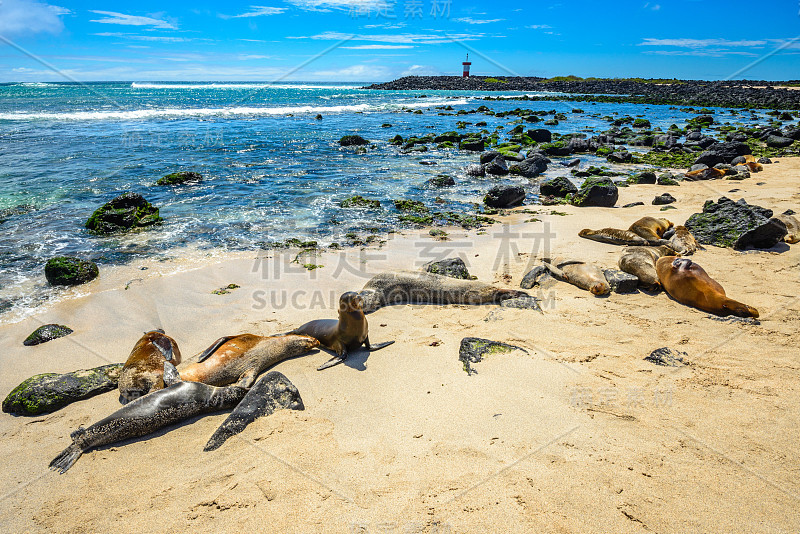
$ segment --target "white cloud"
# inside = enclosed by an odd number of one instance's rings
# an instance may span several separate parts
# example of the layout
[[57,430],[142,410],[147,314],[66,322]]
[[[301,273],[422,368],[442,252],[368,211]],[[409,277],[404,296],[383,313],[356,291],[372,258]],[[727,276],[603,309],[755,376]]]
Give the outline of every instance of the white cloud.
[[136,40],[142,41],[163,42],[187,42],[193,40],[189,38],[165,36],[157,36],[145,35],[129,34],[117,32],[102,32],[93,34],[97,36],[111,37],[115,37]]
[[399,23],[388,23],[372,24],[368,24],[363,26],[364,29],[400,29],[406,26],[407,23],[401,22]]
[[413,65],[400,74],[402,76],[433,76],[440,75],[441,71],[432,66],[418,65]]
[[455,41],[473,41],[484,37],[484,34],[458,34],[448,35],[426,34],[411,34],[407,33],[399,34],[349,34],[338,32],[323,32],[323,33],[311,36],[286,37],[290,39],[300,39],[329,40],[342,41],[348,39],[359,41],[369,41],[402,44],[437,44]]
[[360,50],[380,50],[403,49],[410,49],[415,47],[411,45],[382,45],[374,44],[372,45],[344,46],[340,47],[343,49]]
[[70,10],[59,6],[50,5],[36,0],[1,0],[0,5],[0,34],[9,37],[20,35],[28,35],[40,33],[47,33],[56,34],[62,31],[64,26],[60,16],[70,14]]
[[143,16],[138,16],[106,11],[91,10],[92,13],[106,16],[106,18],[91,20],[91,22],[109,24],[113,24],[137,26],[151,26],[160,29],[177,29],[177,26],[164,20]]
[[549,29],[553,28],[549,25],[543,24],[539,25],[531,25],[525,26],[525,28],[532,29]]
[[228,15],[220,14],[219,17],[224,19],[239,18],[247,18],[263,16],[277,15],[285,12],[288,8],[261,6],[250,6],[251,11],[237,15]]
[[768,43],[766,40],[746,40],[732,41],[724,39],[696,39],[686,38],[664,39],[646,38],[637,46],[668,46],[688,48],[725,47],[761,47]]
[[386,13],[393,12],[395,6],[395,2],[391,0],[284,0],[288,3],[306,11],[330,11],[335,9],[342,10],[349,10],[358,13]]
[[473,25],[478,24],[484,24],[493,23],[503,21],[506,19],[475,19],[471,17],[465,17],[461,18],[454,19],[455,21]]
[[331,81],[370,81],[385,80],[392,77],[392,71],[384,66],[356,65],[352,66],[336,70],[328,70],[316,71],[311,73],[314,79],[323,79]]

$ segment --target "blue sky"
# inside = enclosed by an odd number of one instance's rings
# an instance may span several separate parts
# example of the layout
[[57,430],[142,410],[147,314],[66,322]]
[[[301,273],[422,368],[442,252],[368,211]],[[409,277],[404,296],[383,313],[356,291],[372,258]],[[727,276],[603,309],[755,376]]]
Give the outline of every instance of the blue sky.
[[478,2],[470,0],[254,0],[250,2],[160,1],[142,0],[135,3],[53,0],[0,0],[0,81],[109,80],[232,80],[383,81],[410,74],[459,74],[465,54],[470,51],[474,74],[676,77],[681,78],[722,79],[739,72],[737,79],[800,79],[800,30],[800,5],[797,0],[759,2],[695,0],[617,1]]

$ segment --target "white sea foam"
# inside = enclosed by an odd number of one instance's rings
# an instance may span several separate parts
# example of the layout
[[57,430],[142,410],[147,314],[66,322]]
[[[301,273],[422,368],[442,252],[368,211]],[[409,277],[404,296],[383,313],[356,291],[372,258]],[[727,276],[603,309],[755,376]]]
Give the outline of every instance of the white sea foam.
[[137,89],[283,89],[306,90],[333,89],[339,90],[346,89],[360,89],[362,86],[354,85],[325,85],[291,84],[259,83],[215,83],[193,84],[161,83],[139,82],[132,82],[131,87]]
[[45,120],[70,121],[115,120],[131,120],[209,117],[253,117],[291,114],[324,113],[369,112],[387,111],[403,107],[412,108],[424,108],[442,105],[462,105],[467,103],[466,99],[434,100],[407,102],[396,102],[381,104],[362,104],[331,106],[302,106],[256,107],[190,108],[177,108],[122,110],[84,111],[57,113],[35,112],[20,112],[0,113],[0,120],[18,121]]

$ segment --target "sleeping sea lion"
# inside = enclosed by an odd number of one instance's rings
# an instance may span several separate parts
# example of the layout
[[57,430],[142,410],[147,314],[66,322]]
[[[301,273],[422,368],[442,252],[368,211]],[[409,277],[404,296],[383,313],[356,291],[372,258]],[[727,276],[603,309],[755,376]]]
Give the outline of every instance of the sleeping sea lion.
[[700,248],[702,248],[688,229],[684,225],[679,225],[674,228],[674,234],[670,237],[668,246],[680,255],[684,256],[693,254]]
[[577,261],[567,261],[554,266],[548,262],[543,262],[544,266],[557,278],[567,282],[588,291],[597,296],[601,296],[610,293],[611,289],[610,285],[604,275],[603,270],[593,264]]
[[645,239],[652,245],[668,245],[667,241],[662,238],[666,231],[673,227],[673,223],[667,219],[650,217],[643,217],[631,225],[628,230]]
[[797,218],[793,216],[794,212],[792,211],[787,211],[782,214],[774,217],[784,223],[788,231],[787,235],[783,239],[786,243],[793,244],[800,242],[800,222]]
[[664,256],[657,260],[656,268],[661,285],[670,296],[682,304],[694,307],[707,312],[722,316],[733,315],[739,317],[748,317],[759,318],[759,313],[755,308],[728,298],[722,286],[708,275],[702,267],[687,258],[681,258],[673,256]]
[[247,390],[238,386],[216,387],[200,383],[180,381],[177,371],[170,362],[164,362],[163,378],[167,387],[132,401],[109,416],[86,428],[80,427],[71,434],[72,443],[49,464],[50,468],[64,473],[75,463],[82,454],[94,448],[124,440],[144,436],[168,425],[191,418],[197,415],[219,411],[234,407],[244,398]]
[[498,303],[505,300],[529,295],[522,291],[500,288],[474,280],[464,280],[426,272],[401,270],[381,273],[370,279],[359,294],[364,300],[364,313],[370,313],[384,306],[394,304],[476,304]]
[[623,251],[618,263],[621,270],[635,276],[639,279],[639,285],[645,289],[650,290],[655,290],[660,288],[660,284],[656,270],[656,261],[661,257],[667,255],[674,255],[675,252],[670,248],[666,246],[658,247],[626,247]]
[[341,363],[348,357],[348,351],[356,349],[363,344],[370,351],[378,350],[394,343],[394,341],[371,345],[368,336],[368,324],[364,312],[364,299],[358,294],[354,292],[347,292],[341,295],[339,302],[339,320],[322,319],[309,322],[288,333],[310,336],[316,339],[325,348],[335,352],[335,356],[318,368],[319,371]]
[[198,361],[181,369],[180,374],[182,380],[220,386],[236,383],[239,387],[250,388],[262,371],[284,360],[302,355],[319,346],[319,342],[314,338],[304,335],[261,336],[250,334],[241,334],[234,336],[227,336],[219,339],[199,356]]
[[713,168],[715,167],[708,167],[710,168],[696,170],[685,173],[685,180],[690,181],[708,180],[715,179],[719,179],[723,178],[726,174],[724,170]]
[[163,330],[159,329],[144,334],[135,345],[122,369],[119,380],[120,401],[123,405],[152,391],[163,388],[162,375],[165,361],[170,361],[174,366],[181,363],[181,354],[174,339],[165,335]]
[[753,155],[749,154],[744,156],[745,161],[744,165],[748,167],[751,172],[759,172],[763,170],[763,165],[757,162],[756,158]]
[[646,246],[650,243],[645,239],[630,231],[612,228],[605,228],[597,230],[584,229],[579,232],[578,236],[588,239],[600,242],[616,245]]

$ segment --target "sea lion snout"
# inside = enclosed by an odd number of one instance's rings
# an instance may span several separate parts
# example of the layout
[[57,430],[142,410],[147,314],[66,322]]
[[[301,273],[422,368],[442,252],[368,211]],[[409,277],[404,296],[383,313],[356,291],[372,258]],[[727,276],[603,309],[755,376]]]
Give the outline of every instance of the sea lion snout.
[[364,300],[358,293],[350,291],[342,294],[339,301],[339,308],[341,312],[356,311],[363,309]]

